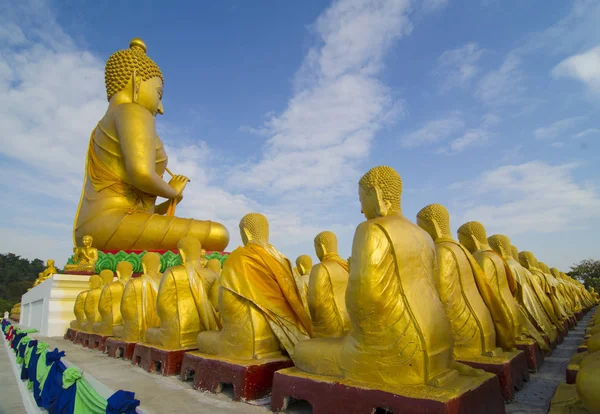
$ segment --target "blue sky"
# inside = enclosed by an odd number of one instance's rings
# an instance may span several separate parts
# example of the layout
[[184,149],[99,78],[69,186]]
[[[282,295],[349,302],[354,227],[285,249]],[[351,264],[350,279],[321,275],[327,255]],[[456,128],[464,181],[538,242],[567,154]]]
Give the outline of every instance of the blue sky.
[[164,116],[158,118],[158,129],[168,148],[170,170],[191,177],[178,215],[222,221],[232,232],[231,251],[240,243],[236,225],[246,212],[261,211],[270,219],[273,244],[292,259],[302,253],[315,256],[311,240],[323,229],[337,232],[342,256],[349,256],[354,228],[363,220],[356,193],[358,177],[374,165],[392,165],[404,180],[403,210],[412,221],[420,208],[436,201],[450,210],[453,230],[469,219],[483,222],[489,234],[505,233],[520,250],[529,250],[546,263],[564,269],[578,260],[597,256],[600,227],[599,167],[600,129],[598,118],[600,91],[600,1],[435,0],[359,0],[282,2],[255,1],[183,2],[96,2],[27,0],[18,3],[0,0],[0,139],[0,190],[6,196],[0,208],[1,249],[29,257],[54,258],[61,266],[71,253],[71,228],[83,177],[83,165],[89,134],[106,109],[103,70],[108,55],[127,46],[132,37],[141,37],[165,75]]

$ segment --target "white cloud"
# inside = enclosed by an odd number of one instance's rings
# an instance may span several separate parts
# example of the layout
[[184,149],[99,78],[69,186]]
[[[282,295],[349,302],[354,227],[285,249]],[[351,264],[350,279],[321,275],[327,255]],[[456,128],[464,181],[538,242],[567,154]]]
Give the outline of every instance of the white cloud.
[[573,135],[574,140],[575,139],[578,139],[586,137],[590,135],[595,135],[600,134],[600,129],[596,128],[590,128]]
[[548,233],[577,228],[590,219],[600,217],[600,199],[595,188],[579,185],[572,176],[572,171],[578,166],[574,164],[553,165],[540,161],[533,161],[516,165],[507,165],[485,172],[471,182],[455,184],[455,189],[462,189],[455,194],[461,194],[474,205],[463,212],[461,223],[472,220],[483,222],[490,235],[497,232],[512,235],[527,233]]
[[491,129],[500,122],[500,118],[496,115],[492,113],[487,113],[482,118],[480,126],[476,128],[470,128],[463,132],[459,137],[452,140],[449,145],[438,149],[436,153],[452,155],[460,153],[468,148],[485,145],[493,136]]
[[600,46],[597,46],[580,54],[574,55],[564,60],[552,69],[552,75],[556,78],[566,77],[575,79],[583,83],[591,92],[600,93]]
[[524,75],[521,66],[521,58],[515,53],[512,52],[507,54],[499,68],[490,72],[479,81],[475,94],[476,97],[488,105],[500,105],[514,102],[525,89],[524,82]]
[[403,147],[415,147],[434,143],[444,141],[463,130],[465,125],[461,112],[455,111],[445,117],[429,121],[426,123],[419,129],[401,137],[400,141]]
[[546,127],[542,127],[538,128],[534,131],[534,135],[536,139],[541,140],[551,140],[557,138],[564,133],[570,129],[574,127],[586,118],[578,115],[577,117],[573,117],[567,118],[557,121]]
[[478,63],[484,52],[476,43],[469,43],[459,48],[445,51],[438,59],[438,64],[435,73],[444,78],[441,89],[443,93],[455,87],[464,87],[476,76],[479,71]]

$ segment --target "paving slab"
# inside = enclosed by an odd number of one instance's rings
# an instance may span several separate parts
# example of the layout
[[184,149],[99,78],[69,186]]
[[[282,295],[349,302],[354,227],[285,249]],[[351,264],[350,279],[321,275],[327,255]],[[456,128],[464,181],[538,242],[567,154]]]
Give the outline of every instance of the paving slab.
[[11,364],[8,356],[8,352],[3,343],[1,343],[4,339],[0,337],[0,414],[25,414],[26,412],[17,384]]

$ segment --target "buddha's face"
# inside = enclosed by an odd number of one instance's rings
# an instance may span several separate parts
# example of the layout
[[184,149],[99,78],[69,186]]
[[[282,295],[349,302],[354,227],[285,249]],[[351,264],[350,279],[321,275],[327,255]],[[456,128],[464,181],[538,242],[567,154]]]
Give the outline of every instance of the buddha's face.
[[137,97],[137,103],[142,106],[155,116],[164,113],[162,102],[163,90],[163,84],[160,77],[154,77],[146,81],[142,81],[140,85]]
[[470,252],[473,253],[477,251],[477,247],[472,236],[467,235],[463,233],[459,232],[458,235],[459,242]]
[[315,252],[319,260],[322,261],[324,256],[325,256],[325,252],[323,247],[321,244],[315,243],[314,242]]
[[247,245],[249,240],[248,234],[246,230],[243,226],[240,226],[240,233],[243,245]]
[[363,188],[359,184],[359,190],[358,190],[361,207],[361,212],[367,220],[373,219],[381,217],[379,205],[379,201],[377,195],[375,191],[371,191],[371,194],[367,194]]
[[93,240],[91,236],[84,236],[83,239],[83,243],[84,247],[88,248],[91,247]]
[[417,217],[417,225],[424,230],[431,236],[433,240],[436,240],[437,238],[435,226],[433,222],[429,220],[426,220],[418,216]]
[[51,260],[51,259],[47,261],[47,266],[49,267],[53,267],[55,262],[53,261],[55,260]]

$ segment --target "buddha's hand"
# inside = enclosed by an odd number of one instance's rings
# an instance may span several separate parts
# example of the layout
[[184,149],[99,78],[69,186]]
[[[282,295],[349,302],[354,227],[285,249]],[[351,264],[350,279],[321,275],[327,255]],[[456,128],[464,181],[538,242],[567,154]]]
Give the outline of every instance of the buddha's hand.
[[179,203],[183,197],[182,193],[185,187],[189,180],[188,178],[182,175],[176,175],[172,177],[173,178],[169,181],[168,185],[177,191],[177,196],[175,198]]

